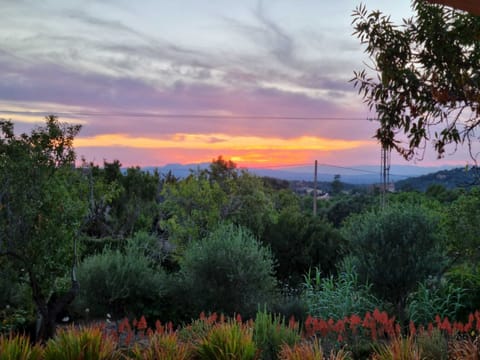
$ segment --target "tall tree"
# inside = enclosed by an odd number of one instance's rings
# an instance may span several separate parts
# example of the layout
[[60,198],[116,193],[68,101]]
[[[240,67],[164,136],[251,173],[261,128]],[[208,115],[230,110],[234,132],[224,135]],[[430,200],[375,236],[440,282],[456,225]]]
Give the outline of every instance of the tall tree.
[[[75,153],[73,149],[73,141],[81,126],[61,124],[55,116],[48,116],[45,126],[36,128],[28,134],[15,135],[13,122],[0,120],[0,256],[29,283],[39,319],[37,331],[40,340],[44,340],[52,336],[55,330],[55,318],[66,305],[73,300],[79,289],[74,270],[74,242],[86,210],[85,202],[81,201],[79,190],[79,174],[74,171]],[[59,292],[57,286],[58,279],[68,274],[71,268],[71,286],[67,291]]]
[[480,18],[457,10],[419,0],[414,0],[413,5],[415,16],[398,25],[379,11],[368,12],[364,6],[358,7],[353,14],[354,33],[366,47],[365,51],[370,58],[374,74],[366,70],[356,72],[352,80],[369,107],[377,113],[380,122],[375,137],[388,149],[395,149],[407,159],[423,155],[422,151],[427,143],[432,142],[439,157],[444,155],[447,145],[468,144],[472,158],[476,156],[471,149],[472,140],[476,139],[475,130],[480,123]]

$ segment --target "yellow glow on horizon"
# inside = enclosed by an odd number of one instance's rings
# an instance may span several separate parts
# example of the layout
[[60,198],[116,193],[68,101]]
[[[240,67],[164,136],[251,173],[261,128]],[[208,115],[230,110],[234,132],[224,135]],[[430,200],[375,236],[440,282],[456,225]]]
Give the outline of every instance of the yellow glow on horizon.
[[164,138],[134,137],[124,134],[111,134],[99,135],[91,137],[80,137],[75,140],[75,147],[128,147],[140,149],[169,149],[176,148],[186,150],[218,150],[267,151],[284,151],[303,150],[334,151],[349,150],[362,147],[374,145],[376,146],[376,142],[372,140],[355,140],[333,139],[311,136],[303,136],[289,139],[281,138],[270,138],[254,136],[237,136],[222,134],[189,134],[180,133]]

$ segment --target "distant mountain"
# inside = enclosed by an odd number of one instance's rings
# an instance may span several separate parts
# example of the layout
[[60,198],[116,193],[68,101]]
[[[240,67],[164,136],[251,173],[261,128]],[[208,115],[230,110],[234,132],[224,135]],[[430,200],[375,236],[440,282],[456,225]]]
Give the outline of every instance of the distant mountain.
[[472,186],[480,184],[480,168],[456,168],[454,169],[437,171],[437,172],[407,179],[398,181],[394,184],[397,190],[412,190],[425,191],[432,185],[439,184],[448,189],[459,188],[468,188]]
[[[370,166],[372,165],[350,167],[327,165],[320,164],[318,167],[318,182],[332,182],[334,175],[339,174],[342,182],[354,184],[371,184],[381,182],[379,166]],[[259,176],[275,178],[285,180],[312,181],[314,176],[314,167],[312,163],[312,166],[307,166],[276,168],[252,168],[247,170]],[[410,177],[422,175],[446,169],[448,167],[424,167],[409,165],[391,165],[390,176],[391,181],[397,182]],[[170,164],[160,167],[145,167],[144,170],[151,171],[157,169],[160,173],[165,174],[170,171],[176,176],[182,178],[186,177],[193,171],[207,168],[211,163],[200,163],[196,164]]]

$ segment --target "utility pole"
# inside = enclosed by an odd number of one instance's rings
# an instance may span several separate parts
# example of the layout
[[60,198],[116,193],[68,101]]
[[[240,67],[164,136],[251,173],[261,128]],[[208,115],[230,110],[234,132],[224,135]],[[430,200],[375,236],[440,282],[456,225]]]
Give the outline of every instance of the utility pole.
[[381,208],[385,208],[386,204],[386,200],[388,189],[390,182],[389,171],[390,173],[390,150],[386,146],[382,145],[381,152]]
[[314,182],[313,201],[313,216],[315,217],[317,214],[317,176],[318,162],[319,161],[315,160],[314,173]]

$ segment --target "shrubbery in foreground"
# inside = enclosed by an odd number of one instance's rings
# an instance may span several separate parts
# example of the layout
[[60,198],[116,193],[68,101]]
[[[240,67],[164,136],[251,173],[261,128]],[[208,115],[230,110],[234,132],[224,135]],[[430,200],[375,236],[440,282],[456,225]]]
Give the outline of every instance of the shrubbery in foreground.
[[[202,314],[199,319],[188,325],[175,329],[171,323],[163,325],[158,321],[150,329],[145,318],[131,321],[125,319],[112,326],[71,327],[62,330],[44,345],[32,345],[27,338],[19,335],[0,335],[0,359],[46,360],[51,359],[177,359],[181,360],[194,359],[245,359],[280,359],[284,360],[309,359],[330,359],[334,360],[359,359],[381,360],[386,359],[465,359],[476,358],[480,352],[480,311],[470,315],[467,323],[450,322],[448,318],[441,319],[438,315],[426,328],[410,323],[409,329],[402,329],[395,319],[386,313],[376,310],[361,317],[354,314],[339,320],[313,318],[309,317],[301,329],[293,318],[288,321],[260,311],[256,320],[243,321],[241,317],[229,318],[214,313],[208,317]],[[357,345],[363,341],[366,346],[360,351]]]

